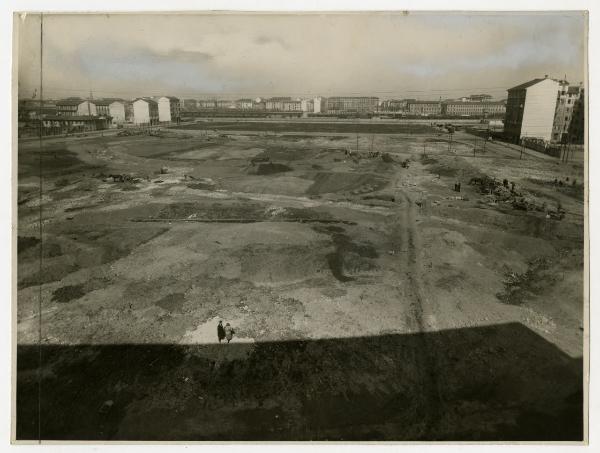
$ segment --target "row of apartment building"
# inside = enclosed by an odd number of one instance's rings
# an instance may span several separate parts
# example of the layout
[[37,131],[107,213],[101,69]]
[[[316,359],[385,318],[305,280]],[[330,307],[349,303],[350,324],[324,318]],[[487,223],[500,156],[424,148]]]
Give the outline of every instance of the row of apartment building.
[[[504,101],[493,101],[488,99],[474,100],[470,97],[457,100],[433,101],[426,101],[411,99],[384,101],[381,106],[380,112],[397,113],[403,113],[415,116],[462,116],[466,117],[471,116],[481,117],[486,116],[504,116],[506,108]],[[480,96],[489,96],[487,95],[477,95]]]
[[378,97],[331,97],[327,98],[321,97],[307,98],[303,99],[288,97],[272,97],[270,98],[243,99],[233,100],[219,100],[215,99],[205,100],[185,99],[183,102],[183,108],[188,111],[203,110],[235,109],[240,110],[250,110],[270,112],[280,112],[323,113],[373,113],[378,111],[379,101]]
[[519,143],[523,138],[539,139],[545,142],[582,144],[584,139],[584,117],[585,101],[584,90],[581,84],[572,86],[565,80],[559,80],[547,77],[537,78],[516,86],[509,89],[504,124],[504,134],[506,138],[515,143]]
[[434,101],[419,101],[414,99],[392,100],[380,101],[378,97],[355,96],[326,97],[318,97],[306,99],[283,97],[229,100],[220,100],[214,99],[206,100],[184,99],[182,108],[187,111],[231,109],[242,110],[253,110],[271,112],[299,112],[333,114],[391,112],[403,112],[407,114],[419,116],[438,115],[469,116],[502,116],[505,112],[505,103],[501,101],[492,101],[490,95],[482,94],[462,98],[458,100]]
[[164,96],[153,98],[145,97],[132,100],[126,100],[119,98],[88,99],[76,98],[70,98],[58,100],[51,103],[46,102],[41,110],[38,102],[25,102],[19,105],[19,122],[25,125],[35,122],[46,130],[59,132],[73,130],[80,131],[105,129],[111,127],[118,127],[127,123],[141,125],[154,125],[180,122],[181,111],[179,98],[170,96]]

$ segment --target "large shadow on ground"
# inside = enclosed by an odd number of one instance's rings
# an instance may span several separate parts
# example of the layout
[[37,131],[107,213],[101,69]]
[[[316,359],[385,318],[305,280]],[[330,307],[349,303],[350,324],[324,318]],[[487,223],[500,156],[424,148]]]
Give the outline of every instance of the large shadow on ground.
[[[41,347],[42,367],[38,367],[40,350],[36,345],[18,346],[17,397],[17,438],[57,440],[363,440],[429,441],[436,440],[537,440],[582,440],[583,432],[582,360],[570,357],[521,324],[509,324],[442,331],[433,333],[333,339],[220,345],[111,345],[45,346]],[[38,379],[41,375],[41,398],[38,402]]]

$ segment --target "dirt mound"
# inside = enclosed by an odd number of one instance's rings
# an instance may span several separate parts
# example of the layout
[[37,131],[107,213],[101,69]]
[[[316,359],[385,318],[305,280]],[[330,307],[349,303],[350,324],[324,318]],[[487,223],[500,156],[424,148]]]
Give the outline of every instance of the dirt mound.
[[312,195],[327,193],[346,192],[355,191],[365,187],[365,192],[371,192],[383,189],[389,183],[385,178],[372,174],[342,173],[338,173],[320,172],[315,176],[313,185],[311,185],[307,191],[307,194]]
[[285,172],[292,171],[292,168],[286,165],[282,164],[269,162],[267,163],[259,164],[256,170],[255,174],[260,175],[268,175],[280,173]]
[[379,256],[373,245],[367,242],[355,242],[345,233],[343,228],[339,227],[324,227],[318,226],[314,227],[315,231],[330,235],[335,248],[333,252],[328,254],[326,257],[331,272],[336,279],[341,282],[347,282],[352,281],[361,274],[374,271],[378,268],[376,264],[373,260]]

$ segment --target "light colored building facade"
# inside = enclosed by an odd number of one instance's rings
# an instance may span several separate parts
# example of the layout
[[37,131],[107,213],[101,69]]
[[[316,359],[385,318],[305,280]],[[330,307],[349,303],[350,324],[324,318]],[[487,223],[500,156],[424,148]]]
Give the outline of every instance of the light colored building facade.
[[109,115],[111,119],[111,124],[114,126],[125,124],[126,120],[126,110],[124,101],[112,101],[109,105]]
[[72,133],[107,129],[108,120],[106,118],[102,118],[89,115],[48,115],[41,120],[45,135],[59,134],[64,133]]
[[294,100],[290,97],[273,97],[265,100],[265,109],[268,111],[286,112],[297,111],[302,111],[302,106],[300,100]]
[[88,100],[72,98],[61,100],[56,102],[57,115],[62,116],[96,116],[97,114],[96,105]]
[[245,110],[249,110],[253,108],[254,103],[252,99],[237,99],[235,103],[235,107],[238,109]]
[[416,99],[402,99],[400,100],[392,99],[390,100],[385,100],[382,102],[380,107],[381,111],[390,112],[402,112],[406,111],[409,102],[414,102]]
[[327,107],[326,109],[328,113],[372,113],[378,111],[379,103],[379,98],[375,97],[329,97],[327,100]]
[[304,112],[310,113],[314,113],[314,100],[312,99],[302,99],[301,102],[301,111]]
[[110,116],[109,109],[110,100],[94,100],[91,102],[95,105],[96,109],[96,115],[100,117],[106,118]]
[[217,105],[216,104],[216,100],[212,99],[205,99],[203,100],[198,100],[197,104],[199,109],[216,109]]
[[506,107],[504,126],[505,137],[513,142],[518,143],[525,137],[541,139],[548,142],[552,140],[552,134],[558,94],[560,89],[560,81],[547,77],[538,78],[509,89]]
[[133,123],[139,125],[154,125],[158,124],[159,120],[159,114],[158,103],[152,99],[146,98],[137,98],[133,103]]
[[318,96],[313,99],[313,112],[316,113],[324,113],[326,109],[325,105],[326,99]]
[[489,116],[503,116],[506,111],[506,107],[503,102],[477,101],[468,101],[464,102],[460,101],[447,101],[442,103],[442,114],[454,116],[476,116],[480,117]]
[[216,108],[221,109],[235,109],[235,102],[231,100],[217,100],[216,103]]
[[435,115],[440,115],[442,112],[442,103],[435,101],[409,101],[407,104],[407,110],[409,114],[414,115],[424,116]]
[[159,122],[163,123],[167,123],[171,122],[178,123],[180,122],[180,102],[178,98],[171,96],[162,96],[156,100],[158,104]]

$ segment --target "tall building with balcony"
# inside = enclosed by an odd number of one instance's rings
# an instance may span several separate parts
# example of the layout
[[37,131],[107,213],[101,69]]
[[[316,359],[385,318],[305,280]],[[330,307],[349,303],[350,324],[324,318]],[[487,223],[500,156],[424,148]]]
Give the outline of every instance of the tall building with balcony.
[[537,78],[511,88],[508,91],[504,124],[504,133],[506,138],[518,144],[523,137],[537,138],[548,142],[552,140],[553,127],[558,95],[562,84],[557,80],[545,76],[544,78]]

